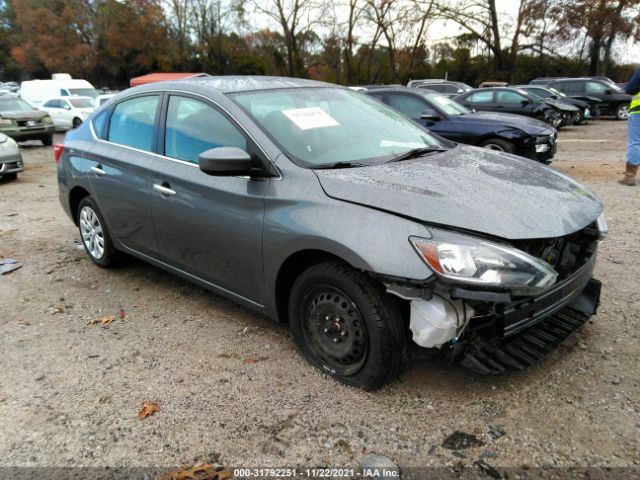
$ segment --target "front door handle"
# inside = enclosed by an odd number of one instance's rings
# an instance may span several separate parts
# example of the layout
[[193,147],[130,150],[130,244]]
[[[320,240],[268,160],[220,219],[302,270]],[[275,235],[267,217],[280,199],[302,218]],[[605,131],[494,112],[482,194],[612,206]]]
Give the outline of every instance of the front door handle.
[[105,175],[106,173],[102,168],[101,164],[96,166],[93,166],[92,165],[91,170],[98,175]]
[[158,192],[165,196],[175,196],[176,192],[170,188],[169,187],[167,183],[167,186],[163,185],[153,184],[153,190]]

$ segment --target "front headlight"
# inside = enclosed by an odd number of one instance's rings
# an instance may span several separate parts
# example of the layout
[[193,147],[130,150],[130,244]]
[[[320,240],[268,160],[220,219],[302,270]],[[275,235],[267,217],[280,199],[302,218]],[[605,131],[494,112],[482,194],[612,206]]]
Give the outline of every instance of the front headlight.
[[43,117],[43,122],[46,124],[52,124],[53,122],[52,118],[51,117],[47,115],[48,116]]
[[0,118],[0,125],[13,125],[15,124],[15,120],[6,118]]
[[419,255],[436,274],[446,279],[460,283],[490,288],[509,289],[518,294],[532,294],[539,293],[555,283],[558,274],[550,265],[541,260],[513,247],[492,242],[479,238],[449,232],[433,230],[434,238],[430,239],[415,237],[410,237],[411,242]]
[[607,236],[608,232],[608,224],[605,217],[604,212],[599,215],[599,216],[596,221],[599,237],[601,239]]

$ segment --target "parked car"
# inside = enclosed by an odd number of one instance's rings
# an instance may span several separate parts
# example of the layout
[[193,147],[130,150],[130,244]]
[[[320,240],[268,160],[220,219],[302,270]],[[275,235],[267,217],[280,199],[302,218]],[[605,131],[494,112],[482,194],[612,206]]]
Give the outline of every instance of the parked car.
[[92,98],[96,97],[98,93],[91,83],[82,79],[72,79],[64,77],[58,79],[25,81],[21,83],[20,90],[20,96],[27,102],[34,107],[38,108],[46,101],[52,98],[71,96],[88,96]]
[[553,80],[544,85],[554,88],[561,91],[570,97],[581,99],[584,97],[594,97],[601,100],[600,109],[602,114],[609,114],[614,116],[620,120],[625,120],[629,117],[628,106],[632,97],[627,94],[616,85],[608,81],[594,78],[568,78]]
[[17,174],[23,171],[23,162],[20,150],[17,144],[13,139],[2,133],[0,133],[0,178],[9,179],[13,180],[17,178]]
[[470,109],[508,113],[523,115],[538,119],[555,127],[559,127],[563,120],[559,112],[558,107],[549,105],[548,103],[533,97],[524,91],[506,87],[491,87],[471,91],[454,98],[455,101]]
[[40,110],[47,112],[53,120],[55,127],[63,129],[78,128],[83,121],[95,110],[93,98],[89,97],[79,97],[62,97],[49,99],[42,104]]
[[595,118],[600,115],[599,107],[600,99],[593,97],[584,97],[581,99],[569,97],[562,92],[546,85],[521,85],[516,87],[527,91],[547,100],[554,100],[577,107],[580,111],[577,123],[583,123],[591,118]]
[[372,390],[396,378],[408,362],[410,338],[422,348],[434,348],[484,374],[518,370],[534,363],[590,318],[598,303],[600,283],[592,278],[599,238],[605,234],[602,203],[589,189],[559,172],[518,156],[453,143],[434,135],[405,116],[361,92],[320,82],[290,78],[225,76],[151,84],[126,90],[94,114],[55,148],[61,204],[78,227],[88,257],[99,266],[108,267],[124,251],[287,324],[305,358],[323,372],[347,384]]
[[426,89],[440,93],[445,96],[452,97],[473,89],[472,87],[462,82],[457,82],[453,81],[432,79],[430,80],[414,80],[409,82],[407,86],[409,87]]
[[5,96],[0,98],[0,133],[3,133],[17,141],[34,140],[41,140],[44,145],[52,145],[52,136],[54,132],[54,127],[52,118],[45,112],[40,111],[33,108],[23,100],[17,97],[11,97]]
[[116,93],[109,93],[107,94],[101,94],[94,98],[93,101],[94,108],[98,108],[104,104],[116,95]]
[[505,87],[509,85],[509,83],[504,81],[484,81],[484,82],[479,83],[478,88],[502,87]]
[[488,112],[473,112],[454,101],[437,93],[417,88],[401,88],[372,89],[366,93],[394,108],[421,125],[449,140],[515,154],[546,163],[551,162],[556,150],[557,133],[554,128],[538,120],[518,115]]

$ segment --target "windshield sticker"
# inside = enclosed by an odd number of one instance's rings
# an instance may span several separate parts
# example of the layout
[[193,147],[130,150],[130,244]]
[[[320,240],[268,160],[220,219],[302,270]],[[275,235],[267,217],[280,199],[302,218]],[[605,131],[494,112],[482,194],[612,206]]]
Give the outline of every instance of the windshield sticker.
[[299,129],[304,130],[337,126],[341,125],[336,120],[319,107],[310,107],[308,108],[302,108],[282,110],[282,113],[288,117]]
[[379,147],[391,147],[414,148],[420,148],[425,147],[425,143],[413,142],[403,142],[388,140],[381,140]]

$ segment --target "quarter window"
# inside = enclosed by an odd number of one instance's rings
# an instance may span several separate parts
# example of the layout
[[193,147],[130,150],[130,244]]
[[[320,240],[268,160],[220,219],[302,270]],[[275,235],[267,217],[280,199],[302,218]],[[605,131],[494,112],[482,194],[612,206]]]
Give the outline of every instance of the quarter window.
[[487,91],[480,91],[472,94],[468,96],[466,100],[471,103],[489,103],[493,102],[493,91],[489,90]]
[[115,108],[111,117],[108,135],[108,140],[115,143],[132,147],[148,151],[152,150],[154,127],[154,121],[159,98],[157,95],[134,98],[121,102]]
[[213,148],[231,146],[247,150],[246,140],[244,136],[226,117],[213,107],[200,101],[185,97],[177,96],[170,96],[166,122],[165,145],[165,156],[198,164],[198,156],[205,151]]
[[92,123],[95,132],[98,138],[105,139],[105,128],[107,121],[109,112],[108,110],[104,110],[98,114],[93,118]]

